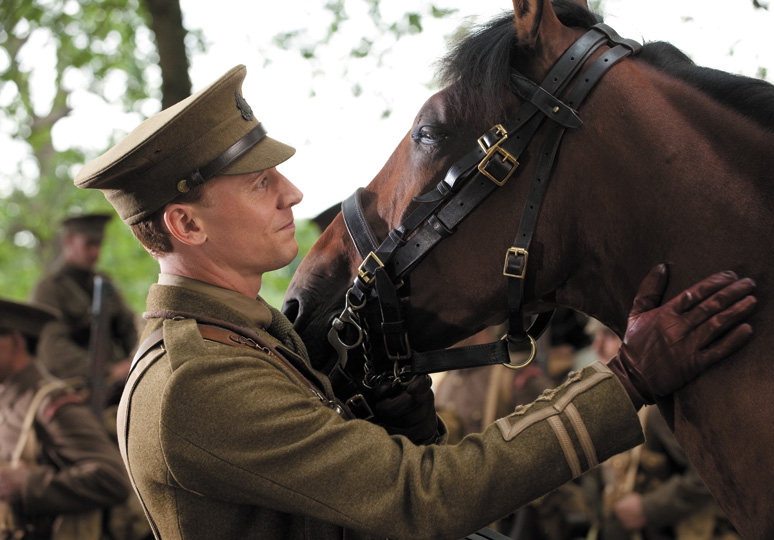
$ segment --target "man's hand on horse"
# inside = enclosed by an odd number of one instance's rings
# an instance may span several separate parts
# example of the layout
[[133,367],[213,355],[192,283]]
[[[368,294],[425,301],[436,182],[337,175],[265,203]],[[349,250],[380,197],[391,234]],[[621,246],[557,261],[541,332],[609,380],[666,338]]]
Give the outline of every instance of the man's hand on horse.
[[628,320],[626,333],[618,353],[607,364],[620,380],[636,408],[655,402],[656,398],[671,394],[681,388],[715,363],[729,356],[741,348],[752,336],[752,327],[744,322],[755,309],[758,300],[752,295],[756,285],[752,279],[739,277],[731,271],[717,273],[690,287],[665,304],[661,304],[668,277],[667,266],[662,263],[653,268],[643,281],[635,298]]
[[406,385],[385,383],[375,389],[375,403],[373,407],[375,417],[373,422],[383,426],[391,435],[399,434],[407,437],[416,444],[430,444],[436,441],[439,435],[438,427],[438,419],[435,408],[431,377],[425,375],[419,375]]

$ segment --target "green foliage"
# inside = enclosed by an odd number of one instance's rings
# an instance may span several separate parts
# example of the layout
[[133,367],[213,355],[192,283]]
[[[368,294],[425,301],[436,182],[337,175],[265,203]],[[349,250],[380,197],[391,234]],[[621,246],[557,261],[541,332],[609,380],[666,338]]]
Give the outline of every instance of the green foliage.
[[[323,58],[326,52],[337,47],[349,47],[349,56],[354,62],[367,61],[379,65],[383,57],[390,52],[399,39],[424,32],[426,19],[444,19],[454,14],[458,10],[441,8],[427,0],[417,3],[414,11],[395,14],[391,17],[385,17],[383,6],[387,4],[381,0],[331,0],[324,4],[324,11],[329,14],[330,20],[327,24],[327,31],[320,36],[315,35],[307,28],[300,28],[282,32],[275,35],[272,41],[274,45],[283,50],[296,51],[311,64],[313,74],[317,75],[331,71],[329,67],[322,68]],[[349,13],[361,11],[365,6],[367,13],[366,25],[361,18],[352,17]],[[354,97],[362,94],[362,87],[354,82],[351,86]],[[345,61],[342,76],[346,78],[351,66]],[[345,35],[351,35],[352,44],[342,44]]]
[[134,311],[139,314],[145,311],[145,302],[150,285],[158,281],[159,269],[158,264],[134,237],[129,228],[120,219],[114,219],[108,224],[98,266],[99,270],[109,275],[127,302]]
[[[35,283],[57,256],[59,224],[65,217],[75,213],[112,210],[101,193],[78,190],[71,184],[74,174],[83,162],[105,149],[82,148],[79,141],[66,141],[65,149],[55,147],[52,133],[57,122],[71,114],[71,102],[77,89],[128,111],[137,111],[151,94],[147,71],[157,60],[146,26],[139,0],[90,0],[55,2],[40,0],[4,0],[0,5],[0,71],[0,95],[5,96],[0,106],[0,135],[15,143],[16,153],[13,160],[6,154],[7,169],[0,176],[0,280],[4,296],[25,299]],[[125,273],[139,257],[130,256],[114,266]],[[123,85],[119,92],[109,90],[107,81],[118,81]],[[121,245],[129,246],[129,239],[142,250],[126,229]],[[130,254],[129,247],[121,247],[123,253]],[[110,261],[112,247],[106,249]],[[122,238],[118,232],[110,236]]]

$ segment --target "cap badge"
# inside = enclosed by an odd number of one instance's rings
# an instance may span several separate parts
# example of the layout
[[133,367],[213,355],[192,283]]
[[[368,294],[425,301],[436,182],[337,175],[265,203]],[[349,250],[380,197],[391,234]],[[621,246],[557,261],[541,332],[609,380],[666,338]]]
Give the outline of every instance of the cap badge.
[[236,105],[239,109],[244,120],[249,121],[253,119],[253,112],[251,108],[247,102],[239,93],[235,92]]

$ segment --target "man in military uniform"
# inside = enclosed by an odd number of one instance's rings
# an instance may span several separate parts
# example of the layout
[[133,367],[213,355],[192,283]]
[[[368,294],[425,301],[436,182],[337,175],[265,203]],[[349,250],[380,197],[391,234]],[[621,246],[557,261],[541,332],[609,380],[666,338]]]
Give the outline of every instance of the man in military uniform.
[[45,324],[56,319],[54,312],[45,307],[0,300],[0,477],[0,505],[2,509],[1,538],[22,538],[26,540],[50,540],[55,531],[58,538],[76,540],[98,540],[102,533],[102,510],[108,507],[123,502],[130,493],[130,486],[118,450],[82,399],[62,381],[54,378],[34,360],[36,343]]
[[158,537],[168,540],[267,538],[288,540],[306,538],[461,538],[643,440],[636,409],[656,396],[673,392],[714,362],[740,347],[752,335],[749,325],[739,325],[754,307],[753,282],[730,273],[716,274],[659,308],[666,281],[666,265],[658,266],[644,282],[633,309],[627,343],[609,364],[597,363],[573,375],[556,389],[455,445],[426,444],[440,441],[429,384],[422,383],[373,404],[377,416],[371,422],[352,417],[333,395],[329,379],[312,368],[304,346],[286,318],[259,298],[262,274],[289,264],[297,253],[292,208],[303,195],[275,168],[293,155],[294,149],[268,136],[240,92],[246,68],[238,65],[205,89],[148,119],[108,152],[85,166],[74,179],[77,187],[100,189],[159,264],[162,275],[149,292],[143,341],[123,395],[119,415],[119,440],[125,462]]
[[99,257],[106,224],[112,215],[106,214],[87,214],[68,218],[62,224],[62,249],[61,258],[50,272],[38,283],[31,296],[32,300],[52,307],[62,314],[61,321],[54,323],[54,328],[48,331],[41,343],[39,358],[55,376],[65,379],[87,376],[91,359],[90,343],[93,323],[92,311],[96,276],[103,281],[103,298],[108,315],[105,319],[109,327],[106,331],[112,343],[110,358],[104,358],[105,375],[109,382],[123,381],[128,373],[130,358],[137,344],[138,332],[135,315],[123,300],[119,292],[112,284],[107,276],[95,270]]

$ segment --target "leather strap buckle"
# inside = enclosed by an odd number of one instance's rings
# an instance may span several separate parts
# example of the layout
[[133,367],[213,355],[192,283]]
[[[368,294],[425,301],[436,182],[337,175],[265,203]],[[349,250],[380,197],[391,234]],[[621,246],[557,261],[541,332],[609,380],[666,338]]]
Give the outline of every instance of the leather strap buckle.
[[375,416],[370,406],[362,394],[359,393],[346,400],[346,405],[350,412],[357,418],[365,420],[369,420]]
[[[477,168],[479,172],[483,174],[498,186],[503,186],[515,171],[519,164],[515,157],[502,147],[501,144],[508,139],[508,133],[501,124],[498,124],[491,129],[496,130],[496,134],[501,136],[494,145],[487,148],[487,144],[485,141],[486,134],[478,139],[478,145],[487,153],[479,163]],[[511,165],[505,175],[502,179],[497,179],[493,174],[485,169],[495,154],[499,154],[503,163],[510,163]]]
[[381,260],[377,257],[373,251],[371,251],[362,262],[358,269],[358,277],[362,280],[365,285],[370,286],[376,278],[374,271],[370,270],[365,267],[370,266],[369,261],[375,262],[376,268],[385,267]]
[[[528,251],[522,248],[512,247],[507,250],[505,260],[503,271],[503,276],[520,279],[524,279],[526,273],[528,256]],[[522,260],[514,259],[510,256],[517,258],[523,256]]]

